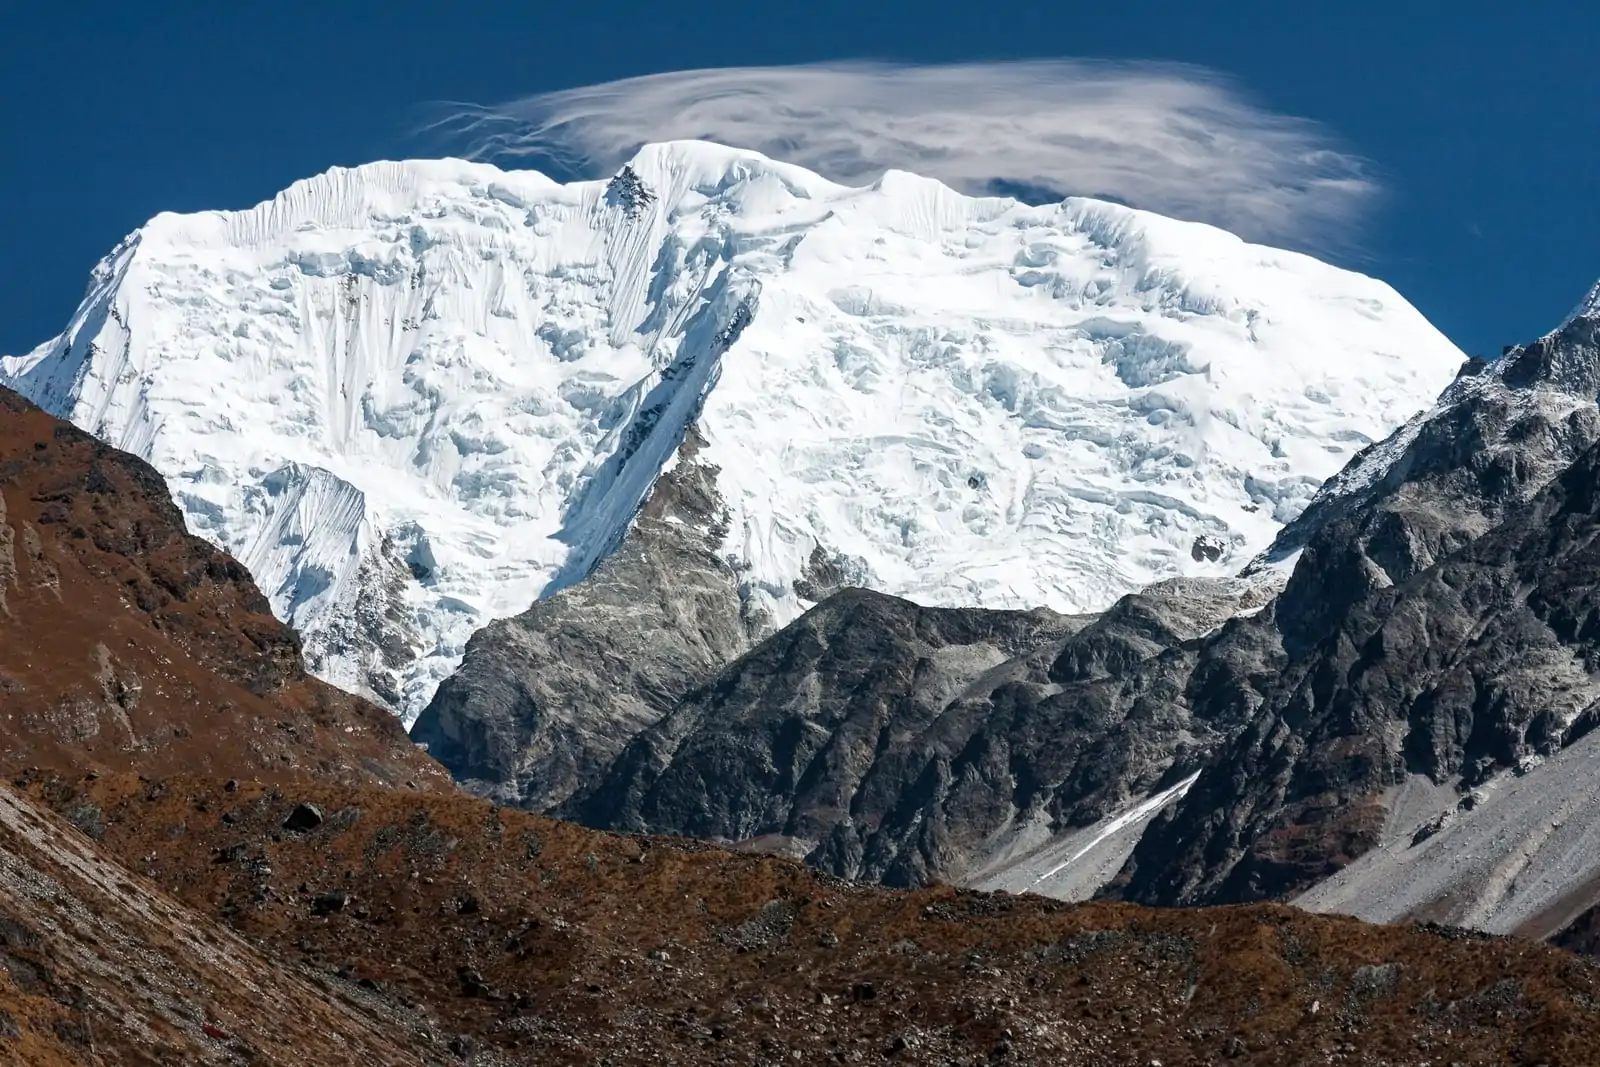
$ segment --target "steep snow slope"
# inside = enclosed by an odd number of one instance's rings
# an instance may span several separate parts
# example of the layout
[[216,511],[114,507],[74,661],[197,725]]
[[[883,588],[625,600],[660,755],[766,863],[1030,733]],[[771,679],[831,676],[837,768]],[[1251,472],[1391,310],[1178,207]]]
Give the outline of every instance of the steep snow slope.
[[247,563],[283,618],[301,629],[314,670],[340,685],[369,690],[414,717],[477,627],[583,575],[617,541],[690,422],[698,421],[730,520],[725,550],[740,570],[752,614],[781,624],[804,607],[793,582],[822,563],[851,581],[929,603],[1090,610],[1162,576],[1233,572],[1304,506],[1320,482],[1435,397],[1464,357],[1386,284],[1210,229],[1086,199],[1033,209],[1005,199],[972,199],[903,172],[855,190],[751,153],[685,141],[644,148],[618,180],[560,185],[541,175],[455,161],[379,163],[310,178],[249,211],[157,216],[94,269],[86,299],[60,337],[0,364],[0,381],[159,467],[196,530]]

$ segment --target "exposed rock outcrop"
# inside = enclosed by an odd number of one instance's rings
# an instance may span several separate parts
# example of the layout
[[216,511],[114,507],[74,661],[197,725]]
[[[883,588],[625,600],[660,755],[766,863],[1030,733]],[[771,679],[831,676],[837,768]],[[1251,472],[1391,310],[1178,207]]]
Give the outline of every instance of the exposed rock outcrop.
[[1590,623],[1592,586],[1600,564],[1589,543],[1596,531],[1600,356],[1595,317],[1578,316],[1540,341],[1512,350],[1485,372],[1457,379],[1436,408],[1355,463],[1281,540],[1282,549],[1304,545],[1284,594],[1252,625],[1275,634],[1282,647],[1250,722],[1203,773],[1181,803],[1143,836],[1123,876],[1122,892],[1135,899],[1161,903],[1254,899],[1299,892],[1378,844],[1389,812],[1386,792],[1413,775],[1470,788],[1533,753],[1554,751],[1588,728],[1600,690],[1600,647]]
[[730,666],[628,746],[604,780],[570,810],[591,825],[695,835],[789,851],[834,874],[904,885],[964,876],[1003,850],[1016,851],[1018,832],[1032,833],[1042,846],[1054,831],[1088,826],[1133,800],[1191,774],[1244,710],[1215,703],[1223,722],[1197,721],[1177,698],[1194,667],[1189,644],[1258,592],[1242,582],[1172,581],[1125,600],[1098,618],[1066,618],[1049,613],[926,608],[861,589],[838,593]]
[[622,543],[584,580],[537,602],[522,615],[493,623],[472,637],[462,668],[445,682],[411,730],[413,739],[422,743],[471,791],[534,810],[548,810],[600,776],[629,739],[656,722],[687,692],[707,680],[746,648],[748,637],[737,575],[717,551],[725,532],[723,507],[715,495],[715,471],[695,461],[697,440],[691,430],[675,467],[661,478]]

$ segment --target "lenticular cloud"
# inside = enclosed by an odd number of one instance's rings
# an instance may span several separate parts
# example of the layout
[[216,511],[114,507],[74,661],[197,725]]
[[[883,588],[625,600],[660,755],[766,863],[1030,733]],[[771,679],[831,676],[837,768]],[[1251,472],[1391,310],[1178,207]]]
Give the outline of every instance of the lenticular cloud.
[[537,157],[592,177],[613,169],[647,141],[702,139],[753,149],[847,183],[868,183],[892,167],[935,177],[964,192],[1020,194],[1031,200],[1077,194],[1112,199],[1179,218],[1214,223],[1254,240],[1316,248],[1341,245],[1377,188],[1360,159],[1339,150],[1316,123],[1265,111],[1209,71],[1184,66],[1054,60],[933,66],[861,63],[707,69],[656,74],[531,96],[495,105],[451,105],[434,125],[475,158]]

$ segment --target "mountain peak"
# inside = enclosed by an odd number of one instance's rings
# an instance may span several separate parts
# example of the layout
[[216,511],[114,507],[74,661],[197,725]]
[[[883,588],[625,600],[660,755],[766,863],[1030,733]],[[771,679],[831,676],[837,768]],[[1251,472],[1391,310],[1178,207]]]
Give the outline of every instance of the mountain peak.
[[1596,281],[1585,296],[1563,322],[1560,328],[1564,328],[1579,319],[1600,319],[1600,281]]
[[[280,616],[301,630],[315,672],[414,715],[458,662],[471,632],[586,574],[621,538],[690,426],[697,426],[728,522],[722,553],[738,573],[751,616],[781,625],[810,603],[796,590],[815,555],[865,586],[933,604],[1085,610],[1161,577],[1226,572],[1266,544],[1355,449],[1388,433],[1449,381],[1463,355],[1385,284],[1198,225],[1085,199],[1038,207],[962,194],[899,171],[866,188],[848,188],[755,152],[680,140],[642,147],[628,163],[631,210],[606,203],[617,178],[559,184],[542,174],[450,159],[333,168],[247,210],[159,216],[101,261],[85,300],[60,337],[0,365],[0,381],[160,469],[194,530],[247,562]],[[1191,549],[1201,535],[1226,547],[1196,562]]]

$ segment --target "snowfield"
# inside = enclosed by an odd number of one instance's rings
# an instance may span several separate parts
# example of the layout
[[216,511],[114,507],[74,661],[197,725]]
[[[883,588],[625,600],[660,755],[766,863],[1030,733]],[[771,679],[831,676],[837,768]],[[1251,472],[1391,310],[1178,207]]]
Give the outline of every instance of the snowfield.
[[807,606],[793,588],[814,558],[856,583],[931,604],[1091,610],[1159,578],[1236,572],[1357,451],[1433,401],[1465,357],[1386,284],[1297,254],[1251,245],[1217,229],[1085,199],[1042,207],[962,196],[933,181],[893,171],[868,188],[847,188],[756,154],[693,141],[644,147],[621,180],[559,184],[540,174],[451,160],[372,164],[311,177],[251,210],[156,216],[95,267],[86,298],[60,337],[0,364],[0,381],[115,445],[145,457],[165,475],[193,531],[237,555],[306,643],[312,670],[336,684],[373,693],[412,720],[480,626],[580,577],[618,541],[691,422],[698,424],[731,520],[724,550],[740,569],[751,608],[780,625]]

